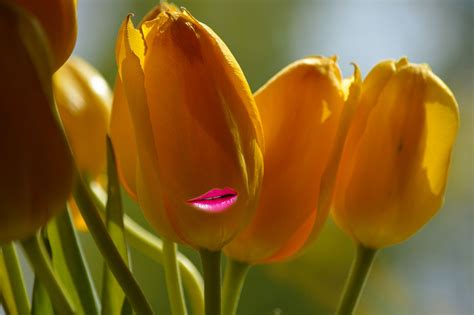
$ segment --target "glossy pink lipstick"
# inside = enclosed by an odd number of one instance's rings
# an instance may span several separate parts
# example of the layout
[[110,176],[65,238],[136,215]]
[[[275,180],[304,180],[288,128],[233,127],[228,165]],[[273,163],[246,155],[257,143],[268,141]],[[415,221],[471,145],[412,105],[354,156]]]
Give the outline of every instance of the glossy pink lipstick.
[[231,206],[237,201],[238,194],[235,190],[226,187],[222,189],[216,188],[212,189],[204,194],[194,198],[185,201],[190,204],[194,207],[203,211],[213,213],[217,213],[221,212],[225,210]]

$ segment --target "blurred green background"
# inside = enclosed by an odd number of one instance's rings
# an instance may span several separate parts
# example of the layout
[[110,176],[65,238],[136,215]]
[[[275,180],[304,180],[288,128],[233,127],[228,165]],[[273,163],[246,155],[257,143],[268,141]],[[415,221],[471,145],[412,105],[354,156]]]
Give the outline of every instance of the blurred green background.
[[[474,34],[473,2],[449,0],[441,1],[349,1],[213,0],[196,0],[192,1],[176,1],[177,5],[186,7],[194,16],[214,29],[229,47],[240,64],[254,91],[284,66],[297,59],[309,55],[337,55],[344,75],[349,76],[352,71],[351,62],[359,63],[364,76],[379,60],[407,55],[412,62],[429,64],[435,73],[442,78],[453,91],[458,101],[461,114],[461,128],[456,144],[444,207],[419,233],[403,244],[386,249],[378,256],[357,314],[420,315],[465,315],[474,314],[473,208],[474,202],[473,175],[473,148],[474,64],[473,60]],[[239,314],[246,315],[284,314],[296,315],[333,313],[353,254],[352,242],[329,221],[326,225],[320,238],[304,253],[290,262],[256,267],[251,270],[241,300]],[[148,0],[78,0],[79,35],[75,54],[85,58],[100,70],[112,86],[116,72],[114,48],[117,31],[122,20],[130,12],[134,12],[136,23],[157,2]],[[158,314],[171,314],[168,307],[162,268],[154,264],[142,254],[132,250],[133,266],[137,276]],[[95,280],[101,279],[102,260],[89,235],[82,234]],[[127,199],[127,210],[139,221],[146,224],[134,205]],[[184,247],[185,252],[199,265],[196,254]]]

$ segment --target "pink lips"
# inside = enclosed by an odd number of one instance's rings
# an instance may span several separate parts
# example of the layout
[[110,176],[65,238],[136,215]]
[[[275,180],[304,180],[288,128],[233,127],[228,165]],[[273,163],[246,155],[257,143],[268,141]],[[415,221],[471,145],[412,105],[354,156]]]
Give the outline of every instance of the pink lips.
[[196,208],[205,211],[205,212],[216,213],[222,212],[231,206],[236,202],[238,195],[236,191],[230,188],[218,189],[220,188],[214,188],[204,194],[197,197],[187,200],[187,202]]

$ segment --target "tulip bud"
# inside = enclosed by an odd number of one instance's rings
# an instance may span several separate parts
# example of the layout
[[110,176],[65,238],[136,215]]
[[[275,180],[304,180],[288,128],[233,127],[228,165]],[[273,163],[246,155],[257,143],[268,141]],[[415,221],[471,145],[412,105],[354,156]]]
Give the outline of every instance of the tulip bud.
[[[53,75],[53,88],[60,116],[78,168],[85,177],[94,182],[104,180],[106,168],[106,137],[110,116],[112,96],[108,84],[98,71],[85,61],[77,57],[72,57]],[[69,203],[75,225],[80,231],[86,231],[87,227],[72,196]]]
[[345,95],[343,89],[341,73],[335,58],[309,57],[291,64],[280,72],[258,91],[255,95],[263,126],[265,145],[264,163],[265,170],[261,194],[256,213],[251,222],[225,249],[226,254],[236,260],[252,264],[285,259],[296,253],[304,244],[310,234],[315,232],[313,228],[319,230],[327,217],[328,209],[318,209],[323,176],[330,164],[335,145],[341,113],[344,107]]
[[160,234],[171,240],[210,250],[218,250],[231,240],[253,214],[260,187],[263,169],[261,124],[252,94],[239,66],[225,44],[206,26],[200,23],[187,12],[169,7],[136,30],[128,16],[120,30],[117,47],[117,63],[133,126],[137,149],[136,187],[138,200],[147,218]]
[[11,4],[0,2],[0,35],[2,42],[0,65],[2,93],[0,93],[0,125],[3,131],[0,135],[0,147],[2,151],[0,170],[0,243],[31,236],[54,215],[62,209],[72,188],[73,172],[72,158],[54,106],[51,84],[52,67],[47,42],[40,27],[22,10]]
[[58,69],[68,59],[72,52],[76,41],[77,33],[76,0],[6,0],[22,7],[35,17],[39,22],[43,28],[46,34],[54,56],[53,61],[54,69]]
[[381,62],[369,74],[363,83],[360,99],[347,136],[336,181],[333,214],[336,223],[355,240],[366,247],[377,249],[399,243],[412,235],[426,223],[442,205],[452,149],[459,123],[457,102],[449,89],[426,65],[411,64],[403,58],[397,62],[392,60]]
[[106,81],[98,71],[85,61],[77,57],[73,57],[53,75],[53,81],[54,93],[62,122],[79,170],[90,179],[95,179],[106,171],[106,138],[111,108],[112,94]]

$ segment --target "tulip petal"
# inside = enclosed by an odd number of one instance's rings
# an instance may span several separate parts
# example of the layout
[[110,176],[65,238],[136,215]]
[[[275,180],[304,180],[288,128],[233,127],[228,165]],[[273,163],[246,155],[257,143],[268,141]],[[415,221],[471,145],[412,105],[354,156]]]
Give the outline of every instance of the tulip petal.
[[454,96],[447,86],[437,77],[431,73],[427,78],[427,88],[425,92],[426,127],[426,134],[430,135],[426,140],[425,152],[422,163],[423,167],[427,171],[427,175],[431,190],[433,194],[438,195],[443,194],[445,186],[447,174],[449,167],[451,152],[455,137],[459,127],[459,116],[458,107]]
[[250,262],[261,262],[288,256],[303,245],[315,221],[320,219],[324,222],[325,216],[320,218],[316,210],[322,176],[328,164],[333,148],[340,116],[344,102],[344,96],[340,71],[334,59],[319,57],[310,57],[296,62],[284,69],[258,91],[255,96],[262,120],[265,140],[265,171],[262,190],[257,211],[250,225],[226,247],[226,252],[235,259]]
[[[111,121],[109,131],[115,150],[117,157],[117,163],[118,171],[121,182],[128,193],[133,199],[137,200],[136,185],[137,151],[135,139],[135,135],[126,97],[123,89],[123,85],[119,75],[116,79],[116,83],[114,91],[114,99],[112,109]],[[164,2],[159,4],[149,12],[143,19],[139,26],[144,38],[147,38],[149,33],[157,25],[160,13],[166,10],[172,10],[176,11],[179,9],[172,4]],[[124,52],[122,48],[124,44],[122,40],[123,36],[123,31],[127,27],[123,26],[120,31],[118,43],[116,48],[117,60],[122,60]],[[142,46],[139,42],[138,45]]]
[[340,164],[338,169],[338,173],[335,188],[335,194],[339,197],[335,199],[337,210],[332,213],[334,219],[344,230],[349,232],[354,237],[352,230],[348,223],[350,220],[347,213],[347,208],[343,205],[342,198],[339,198],[347,188],[348,181],[355,165],[355,152],[361,136],[364,131],[369,114],[380,94],[383,87],[390,79],[396,71],[396,67],[395,62],[391,60],[387,60],[380,63],[370,71],[363,83],[363,90],[361,93],[360,98],[348,131],[344,146]]
[[359,68],[356,64],[353,64],[354,68],[354,73],[352,77],[343,80],[342,87],[345,97],[345,103],[341,115],[335,142],[329,163],[321,179],[320,191],[317,206],[313,212],[281,249],[269,259],[263,262],[270,263],[284,260],[290,257],[312,243],[319,235],[329,213],[335,186],[335,181],[338,167],[348,129],[359,100],[362,82],[361,75]]
[[[174,241],[179,241],[180,239],[170,224],[170,220],[164,215],[165,211],[146,211],[155,207],[164,208],[163,202],[161,196],[161,187],[159,179],[159,172],[156,167],[158,158],[156,152],[151,123],[149,119],[147,102],[145,92],[142,65],[144,58],[144,43],[139,31],[134,28],[129,15],[124,22],[120,30],[117,48],[117,61],[119,68],[119,72],[122,82],[125,82],[123,86],[132,120],[134,126],[141,126],[134,129],[137,148],[146,148],[142,150],[137,150],[138,156],[136,175],[136,188],[139,201],[148,219],[152,222],[159,226],[159,231],[168,239]],[[154,193],[150,194],[148,187],[154,187]],[[143,173],[142,168],[148,170]]]
[[334,146],[328,166],[321,180],[321,186],[320,195],[317,208],[319,212],[318,218],[312,227],[311,234],[307,237],[304,245],[306,246],[312,243],[318,237],[326,218],[329,213],[335,189],[336,176],[339,168],[343,149],[349,128],[353,117],[358,105],[362,86],[362,80],[360,71],[358,66],[354,63],[354,75],[349,79],[343,79],[343,86],[345,97],[345,103],[342,111]]
[[135,138],[135,134],[129,109],[128,104],[122,83],[120,77],[117,77],[115,87],[109,131],[117,158],[117,167],[120,180],[126,191],[133,199],[137,200],[136,185],[137,151]]

